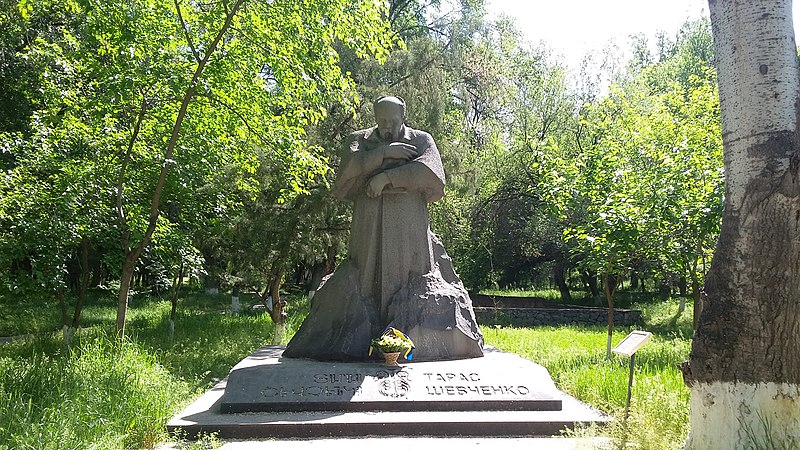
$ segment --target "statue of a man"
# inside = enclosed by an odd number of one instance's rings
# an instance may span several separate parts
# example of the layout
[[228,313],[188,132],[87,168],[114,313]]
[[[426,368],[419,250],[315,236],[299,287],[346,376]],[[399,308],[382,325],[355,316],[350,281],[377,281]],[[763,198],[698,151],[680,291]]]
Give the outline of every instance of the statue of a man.
[[305,357],[323,360],[360,360],[366,358],[371,338],[375,338],[389,325],[408,334],[415,344],[414,360],[433,360],[467,358],[482,356],[482,336],[477,326],[469,297],[439,239],[430,231],[427,203],[442,199],[445,180],[441,159],[432,137],[426,132],[413,129],[404,125],[405,102],[397,97],[380,97],[373,105],[377,126],[355,132],[347,140],[333,191],[336,197],[354,202],[348,257],[316,292],[309,315],[284,352],[285,357]]

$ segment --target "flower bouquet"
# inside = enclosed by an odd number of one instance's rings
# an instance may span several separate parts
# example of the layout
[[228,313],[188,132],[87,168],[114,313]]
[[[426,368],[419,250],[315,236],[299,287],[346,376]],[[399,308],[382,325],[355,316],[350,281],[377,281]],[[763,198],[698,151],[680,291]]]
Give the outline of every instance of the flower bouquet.
[[389,326],[378,339],[372,339],[368,355],[372,355],[373,349],[376,349],[382,353],[384,357],[384,365],[397,366],[397,360],[401,353],[407,360],[411,360],[414,347],[413,342],[402,332]]

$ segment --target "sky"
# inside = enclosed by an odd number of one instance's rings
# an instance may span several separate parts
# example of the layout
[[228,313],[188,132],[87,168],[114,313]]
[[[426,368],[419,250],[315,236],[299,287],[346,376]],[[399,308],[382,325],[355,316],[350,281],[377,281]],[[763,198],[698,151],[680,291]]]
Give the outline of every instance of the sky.
[[[515,18],[519,27],[525,35],[527,40],[533,43],[544,41],[556,54],[560,54],[571,69],[577,70],[586,52],[600,52],[612,38],[620,48],[629,48],[629,35],[644,33],[653,46],[657,30],[665,31],[668,37],[674,38],[681,24],[687,20],[708,17],[708,0],[496,0],[487,0],[487,10],[490,20],[502,14]],[[794,23],[797,30],[799,6],[794,8]]]

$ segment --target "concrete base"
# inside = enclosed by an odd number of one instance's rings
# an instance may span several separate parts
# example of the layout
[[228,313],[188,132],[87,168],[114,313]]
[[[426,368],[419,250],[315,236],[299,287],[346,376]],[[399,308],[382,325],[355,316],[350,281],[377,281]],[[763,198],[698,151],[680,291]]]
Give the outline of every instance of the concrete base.
[[[540,366],[515,355],[487,348],[483,358],[454,361],[412,363],[402,367],[408,372],[421,374],[429,383],[418,388],[427,391],[429,386],[439,386],[439,397],[452,397],[442,403],[457,401],[461,385],[469,392],[471,388],[489,380],[491,386],[525,386],[539,398],[544,398],[551,409],[558,402],[561,409],[547,411],[513,408],[518,403],[511,399],[509,408],[502,409],[502,403],[487,397],[486,408],[479,408],[479,399],[469,399],[469,409],[454,404],[451,411],[422,401],[417,410],[408,410],[413,401],[393,410],[364,410],[363,406],[356,410],[341,408],[341,399],[332,404],[331,410],[322,410],[317,399],[310,411],[291,410],[236,413],[222,413],[222,406],[228,379],[222,381],[166,424],[169,431],[182,430],[188,437],[202,433],[217,433],[224,439],[346,437],[375,435],[384,436],[552,436],[578,424],[603,423],[608,420],[606,416],[556,389],[546,370]],[[262,349],[252,355],[250,361],[259,360],[262,367],[275,369],[285,362],[280,358],[281,348],[270,347]],[[294,369],[301,371],[304,363],[312,374],[318,372],[317,364],[329,364],[332,373],[352,372],[345,363],[323,363],[301,360],[292,360],[301,365]],[[273,397],[275,385],[254,392]],[[506,384],[494,377],[505,372],[509,373],[510,381]],[[466,374],[466,380],[460,384],[450,382],[460,378],[460,374]],[[285,391],[284,401],[294,395],[290,389]],[[519,377],[520,371],[530,377],[522,382]],[[387,403],[381,402],[377,408],[385,408]],[[247,359],[243,361],[245,367],[251,367]],[[376,363],[372,367],[376,369],[383,367]],[[499,394],[509,394],[501,391],[491,390]],[[479,393],[484,387],[476,387]],[[357,363],[363,369],[364,363]]]

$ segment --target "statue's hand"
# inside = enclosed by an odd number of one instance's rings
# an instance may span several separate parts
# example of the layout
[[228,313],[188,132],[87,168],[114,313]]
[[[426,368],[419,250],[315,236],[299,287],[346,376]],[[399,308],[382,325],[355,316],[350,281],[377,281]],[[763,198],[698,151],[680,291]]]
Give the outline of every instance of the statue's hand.
[[368,197],[373,198],[380,196],[384,188],[391,183],[390,179],[388,177],[385,173],[381,172],[370,179],[367,184],[366,191]]
[[384,154],[384,159],[396,159],[408,161],[418,156],[417,150],[416,146],[410,144],[399,142],[393,142],[385,147]]

